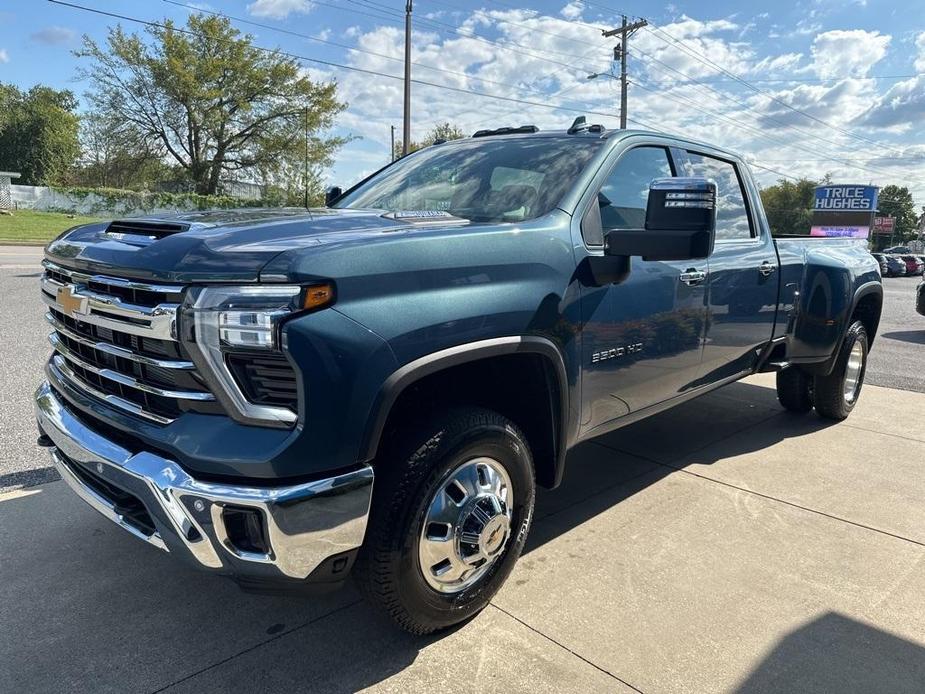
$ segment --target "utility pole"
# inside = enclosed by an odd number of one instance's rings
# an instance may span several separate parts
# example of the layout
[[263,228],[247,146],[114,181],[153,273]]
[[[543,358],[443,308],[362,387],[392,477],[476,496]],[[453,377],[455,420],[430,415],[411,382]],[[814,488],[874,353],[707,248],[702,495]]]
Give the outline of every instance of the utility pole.
[[391,138],[390,159],[393,163],[395,160],[395,125],[390,125]]
[[627,99],[628,95],[627,84],[627,46],[628,38],[637,30],[648,25],[644,18],[632,23],[628,23],[627,15],[622,15],[622,26],[617,29],[601,31],[604,37],[621,36],[621,41],[615,49],[614,59],[619,57],[621,64],[621,72],[620,76],[621,88],[620,127],[625,130],[627,126]]
[[406,0],[405,35],[404,76],[404,107],[403,130],[403,143],[402,141],[403,156],[408,154],[411,137],[411,125],[410,121],[411,115],[411,21],[413,0]]
[[304,150],[303,173],[304,197],[304,205],[307,210],[309,206],[309,187],[308,178],[309,156],[309,110],[307,105],[304,109]]

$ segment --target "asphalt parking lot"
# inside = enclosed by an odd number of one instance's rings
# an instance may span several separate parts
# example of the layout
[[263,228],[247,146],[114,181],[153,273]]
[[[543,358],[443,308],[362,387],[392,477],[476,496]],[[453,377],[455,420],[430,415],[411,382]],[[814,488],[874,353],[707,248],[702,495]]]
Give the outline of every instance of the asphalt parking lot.
[[30,399],[48,350],[36,286],[38,254],[32,249],[0,249],[0,312],[3,317],[0,472],[0,691],[357,691],[641,691],[646,692],[761,691],[921,692],[925,674],[925,531],[920,521],[925,501],[925,473],[921,453],[925,439],[925,320],[911,308],[916,278],[887,279],[884,317],[861,400],[851,418],[839,424],[784,412],[776,403],[772,375],[757,376],[584,445],[571,454],[563,487],[538,497],[537,518],[524,555],[507,584],[480,617],[447,634],[422,639],[404,635],[369,610],[352,588],[310,600],[246,595],[221,578],[197,574],[125,534],[84,505],[55,476],[44,453],[35,449]]

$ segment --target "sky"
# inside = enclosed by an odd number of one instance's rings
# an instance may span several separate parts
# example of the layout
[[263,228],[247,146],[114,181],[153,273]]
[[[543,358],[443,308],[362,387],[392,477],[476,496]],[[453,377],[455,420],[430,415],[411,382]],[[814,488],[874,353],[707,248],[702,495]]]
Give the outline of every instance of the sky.
[[[711,143],[744,154],[762,186],[784,177],[820,178],[829,172],[835,182],[909,185],[918,205],[925,205],[925,2],[921,0],[726,0],[660,3],[626,0],[413,0],[412,140],[423,137],[435,124],[447,121],[470,133],[478,129],[531,123],[542,129],[564,129],[580,113],[608,128],[619,126],[619,66],[612,61],[616,39],[602,37],[602,30],[619,26],[621,13],[650,22],[628,40],[629,126],[663,131]],[[332,133],[355,138],[340,150],[326,177],[328,184],[349,185],[389,161],[390,125],[401,135],[404,0],[175,0],[187,7],[162,0],[69,0],[76,4],[143,20],[181,22],[196,9],[225,14],[258,45],[299,55],[311,80],[338,82],[338,98],[349,104]],[[136,24],[41,0],[0,0],[0,81],[27,88],[39,82],[83,94],[89,85],[76,80],[78,61],[72,54],[84,34],[102,43],[109,28],[120,22],[127,31],[143,30]]]

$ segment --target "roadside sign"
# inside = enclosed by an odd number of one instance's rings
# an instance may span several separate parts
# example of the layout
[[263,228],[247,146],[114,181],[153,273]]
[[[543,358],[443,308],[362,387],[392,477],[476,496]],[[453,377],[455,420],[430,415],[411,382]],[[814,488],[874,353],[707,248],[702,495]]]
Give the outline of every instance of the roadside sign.
[[891,216],[885,217],[874,217],[872,232],[875,234],[886,234],[888,235],[893,233],[895,229],[895,218]]
[[816,186],[815,192],[811,232],[811,236],[868,238],[873,221],[873,215],[876,210],[878,188],[873,186],[844,184]]

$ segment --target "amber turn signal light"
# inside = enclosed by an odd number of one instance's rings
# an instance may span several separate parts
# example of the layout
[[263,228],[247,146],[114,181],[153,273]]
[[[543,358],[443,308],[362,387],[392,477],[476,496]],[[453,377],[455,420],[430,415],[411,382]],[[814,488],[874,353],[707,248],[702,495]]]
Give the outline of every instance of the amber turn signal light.
[[318,309],[333,303],[335,294],[333,284],[329,283],[307,287],[303,302],[303,309],[312,310]]

